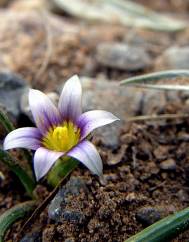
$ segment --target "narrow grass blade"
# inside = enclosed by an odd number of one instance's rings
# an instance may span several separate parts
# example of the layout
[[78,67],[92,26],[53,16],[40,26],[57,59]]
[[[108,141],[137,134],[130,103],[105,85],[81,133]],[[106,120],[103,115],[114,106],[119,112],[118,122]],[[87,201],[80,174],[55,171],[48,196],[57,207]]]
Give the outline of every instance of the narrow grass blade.
[[23,235],[29,226],[29,225],[34,223],[34,222],[40,214],[47,206],[52,200],[55,196],[60,188],[63,186],[69,181],[72,170],[70,170],[60,181],[52,191],[39,205],[34,211],[27,221],[25,223],[21,228],[18,234],[18,240]]
[[189,208],[185,208],[187,209],[182,210],[159,221],[150,226],[133,236],[126,240],[124,241],[127,242],[166,242],[170,240],[168,239],[174,238],[184,231],[189,228]]
[[157,81],[167,79],[181,78],[185,77],[189,77],[189,70],[166,70],[168,71],[153,72],[155,73],[146,74],[132,77],[121,81],[120,83],[121,85],[134,84],[139,84],[149,82]]
[[183,30],[188,25],[183,21],[179,21],[155,12],[147,8],[142,5],[132,2],[134,1],[116,0],[93,0],[92,2],[88,1],[76,0],[72,0],[72,5],[66,0],[52,0],[50,4],[58,10],[59,12],[62,11],[79,18],[85,19],[89,21],[94,21],[98,22],[100,21],[109,23],[118,24],[125,26],[130,26],[134,27],[147,28],[160,31],[178,31]]
[[172,119],[185,118],[189,118],[189,114],[162,114],[160,115],[154,114],[152,115],[145,115],[130,117],[127,118],[127,122],[131,122],[144,121],[152,121],[161,120]]
[[189,85],[163,85],[153,84],[155,85],[151,84],[136,84],[133,86],[140,88],[152,89],[161,90],[170,91],[168,90],[177,91],[189,91]]
[[8,152],[1,150],[0,151],[0,161],[7,165],[10,170],[15,173],[15,174],[19,179],[20,181],[23,185],[26,191],[29,196],[33,197],[33,191],[35,187],[35,183],[33,179],[21,168],[16,160],[12,158]]
[[35,201],[26,201],[28,202],[21,203],[17,205],[16,205],[5,212],[0,216],[0,242],[4,242],[4,237],[7,231],[11,226],[12,224],[18,220],[26,217],[28,213],[32,211],[35,207]]
[[9,119],[8,117],[2,109],[0,109],[0,122],[6,130],[8,132],[10,132],[14,130],[15,129],[13,124]]

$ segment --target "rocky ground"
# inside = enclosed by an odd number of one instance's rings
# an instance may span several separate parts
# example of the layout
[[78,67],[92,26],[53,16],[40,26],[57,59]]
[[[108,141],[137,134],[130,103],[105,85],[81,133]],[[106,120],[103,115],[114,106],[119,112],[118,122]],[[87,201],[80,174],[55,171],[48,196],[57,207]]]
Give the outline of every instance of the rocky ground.
[[[83,87],[83,104],[84,110],[97,109],[104,109],[116,114],[122,122],[97,131],[93,139],[103,159],[105,184],[80,165],[73,173],[69,182],[63,186],[53,200],[28,229],[21,241],[41,241],[45,242],[56,241],[74,242],[79,241],[85,242],[92,241],[122,241],[163,217],[188,206],[189,202],[189,123],[187,119],[180,119],[138,122],[128,122],[128,118],[138,115],[189,113],[189,94],[185,92],[164,92],[119,86],[119,81],[128,77],[154,71],[170,69],[189,69],[189,29],[175,33],[158,32],[116,25],[90,23],[64,14],[60,15],[44,11],[46,7],[45,1],[32,1],[14,0],[0,10],[0,16],[3,20],[0,25],[0,103],[7,112],[17,127],[30,126],[32,121],[27,101],[28,90],[30,86],[44,91],[56,102],[65,80],[74,74],[78,74],[81,78]],[[0,163],[0,214],[12,206],[28,199],[23,193],[21,186],[12,174]],[[160,10],[182,19],[187,19],[186,15],[189,5],[188,1],[165,1],[151,2],[142,0],[137,2],[143,3],[156,10]],[[24,221],[18,221],[6,235],[6,241],[14,241]],[[51,190],[44,179],[37,187],[37,191],[43,200]],[[188,242],[189,232],[187,231],[172,241]],[[6,134],[1,126],[0,135],[1,145]],[[14,154],[18,156],[18,152],[14,150]],[[26,162],[20,158],[21,162]]]

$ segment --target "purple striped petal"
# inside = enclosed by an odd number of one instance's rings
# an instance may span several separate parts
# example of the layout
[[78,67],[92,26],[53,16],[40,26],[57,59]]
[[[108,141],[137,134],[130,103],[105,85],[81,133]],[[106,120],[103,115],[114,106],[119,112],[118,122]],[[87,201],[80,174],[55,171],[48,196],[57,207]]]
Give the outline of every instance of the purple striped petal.
[[30,127],[32,128],[26,127],[28,128],[20,128],[13,131],[8,134],[5,139],[4,142],[3,147],[4,145],[4,150],[6,150],[14,148],[25,148],[34,150],[38,149],[41,145],[40,146],[40,141],[41,135],[38,129],[36,128]]
[[56,161],[59,158],[63,155],[63,152],[60,152],[52,151],[42,147],[41,147],[35,152],[34,159],[34,169],[37,181],[44,176],[45,176]]
[[95,129],[102,126],[109,124],[119,119],[111,113],[106,111],[100,110],[95,110],[93,111],[89,111],[84,113],[78,118],[77,122],[76,122],[81,131],[81,139],[85,138],[90,133]]
[[81,86],[80,81],[77,75],[75,75],[69,79],[65,84],[61,94],[58,107],[60,112],[61,113],[64,120],[70,120],[74,122],[75,122],[77,118],[81,115],[82,109],[81,104],[82,90]]
[[93,144],[86,140],[84,140],[67,153],[66,155],[74,158],[78,160],[82,163],[93,173],[101,177],[103,168],[102,165],[102,161],[98,152]]
[[30,108],[32,112],[34,120],[36,124],[39,129],[43,134],[51,127],[60,123],[60,115],[57,109],[50,99],[43,93],[39,91],[34,89],[30,89],[29,96],[29,102]]

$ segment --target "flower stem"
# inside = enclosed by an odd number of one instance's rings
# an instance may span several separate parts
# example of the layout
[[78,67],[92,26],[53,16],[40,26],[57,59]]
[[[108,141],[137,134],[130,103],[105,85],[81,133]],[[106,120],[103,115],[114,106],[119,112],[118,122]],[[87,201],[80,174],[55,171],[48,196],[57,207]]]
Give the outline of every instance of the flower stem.
[[182,232],[189,228],[189,207],[185,209],[184,209],[157,222],[146,228],[140,232],[126,240],[124,241],[127,242],[157,242],[161,241],[162,242],[167,241],[172,238],[173,238],[178,235]]
[[3,213],[0,217],[0,242],[4,242],[4,237],[6,233],[6,232],[14,222],[20,219],[25,217],[27,214],[29,212],[34,209],[35,205],[35,201],[26,201],[28,202],[21,203],[17,205],[16,205]]
[[27,193],[30,197],[33,197],[33,191],[35,187],[35,183],[33,179],[20,167],[17,161],[10,156],[8,152],[1,150],[0,151],[0,161],[1,161],[8,166],[11,171],[14,172],[19,179],[20,181],[23,185]]
[[53,166],[48,175],[47,178],[49,184],[54,187],[57,186],[57,185],[63,177],[64,177],[78,166],[78,161],[75,159],[68,157],[64,157],[62,158],[57,160],[56,164]]

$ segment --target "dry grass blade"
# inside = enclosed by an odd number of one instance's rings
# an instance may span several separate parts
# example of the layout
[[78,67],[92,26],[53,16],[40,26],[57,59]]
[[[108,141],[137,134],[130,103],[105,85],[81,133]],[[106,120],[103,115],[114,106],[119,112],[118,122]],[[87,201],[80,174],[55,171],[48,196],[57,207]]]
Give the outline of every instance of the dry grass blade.
[[15,241],[19,242],[21,237],[22,237],[23,233],[25,233],[25,232],[30,224],[35,220],[46,207],[48,204],[54,197],[58,191],[61,186],[65,184],[69,179],[72,171],[71,170],[69,174],[68,172],[67,174],[53,190],[45,200],[37,207],[29,218],[24,224],[20,230],[17,236],[17,240]]
[[186,23],[173,19],[157,13],[139,4],[135,3],[131,1],[117,0],[95,0],[91,1],[77,0],[72,0],[72,4],[66,0],[54,0],[51,2],[52,8],[57,9],[60,13],[60,11],[65,12],[76,17],[88,20],[89,21],[103,21],[108,23],[112,23],[119,24],[125,26],[129,26],[143,28],[147,28],[155,30],[168,31],[178,31],[182,30],[186,27]]
[[156,115],[146,115],[131,117],[127,118],[127,122],[145,121],[154,120],[170,119],[185,118],[189,118],[189,114],[164,114],[160,115],[154,114]]

